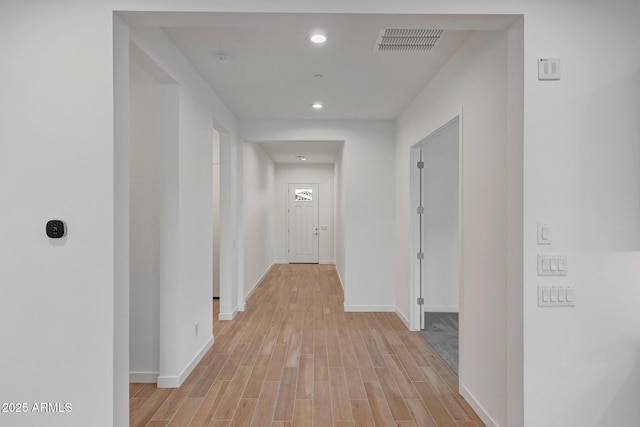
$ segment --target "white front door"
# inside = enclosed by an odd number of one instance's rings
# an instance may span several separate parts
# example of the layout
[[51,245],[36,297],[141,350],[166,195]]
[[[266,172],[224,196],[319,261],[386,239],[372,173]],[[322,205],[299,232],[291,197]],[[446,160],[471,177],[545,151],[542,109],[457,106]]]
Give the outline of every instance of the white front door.
[[319,258],[318,204],[318,184],[288,184],[288,250],[290,263],[319,263]]

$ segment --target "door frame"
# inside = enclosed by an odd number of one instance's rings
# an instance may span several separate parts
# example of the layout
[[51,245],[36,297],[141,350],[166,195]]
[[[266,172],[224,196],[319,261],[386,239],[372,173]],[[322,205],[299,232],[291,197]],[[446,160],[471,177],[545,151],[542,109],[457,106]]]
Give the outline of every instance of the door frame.
[[[420,331],[422,321],[422,310],[417,301],[421,294],[420,271],[420,264],[417,255],[420,250],[420,219],[417,213],[420,200],[420,171],[417,167],[417,163],[420,159],[420,149],[444,129],[458,122],[458,235],[458,296],[459,318],[459,355],[464,354],[464,314],[465,310],[464,303],[463,246],[463,237],[464,233],[463,222],[464,208],[462,195],[464,187],[463,172],[463,109],[461,108],[458,114],[430,133],[410,148],[410,239],[411,249],[409,255],[410,268],[409,307],[409,329],[413,331]],[[463,376],[463,357],[459,357],[458,377],[461,384]]]

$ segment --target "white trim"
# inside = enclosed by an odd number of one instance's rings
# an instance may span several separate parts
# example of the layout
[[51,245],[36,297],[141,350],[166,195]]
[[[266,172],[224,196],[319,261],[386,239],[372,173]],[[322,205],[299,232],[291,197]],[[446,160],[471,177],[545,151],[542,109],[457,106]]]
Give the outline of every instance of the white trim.
[[275,259],[274,264],[284,265],[289,264],[289,261],[287,260],[276,260]]
[[[415,166],[418,159],[419,151],[434,135],[458,121],[458,292],[459,305],[461,304],[464,284],[463,279],[462,250],[463,238],[463,225],[462,221],[463,211],[463,201],[462,197],[463,191],[463,117],[464,109],[462,105],[459,111],[455,116],[410,147],[410,169],[411,173],[410,188],[410,217],[409,221],[411,240],[411,248],[409,260],[410,265],[409,312],[410,330],[419,330],[422,322],[422,310],[416,301],[420,295],[420,288],[418,268],[419,264],[416,260],[416,254],[419,250],[420,236],[417,230],[419,223],[415,214],[417,206],[416,197],[419,192],[419,175],[418,170]],[[430,311],[459,312],[459,310],[447,310],[445,306],[432,306]],[[460,328],[459,335],[461,343],[463,336],[462,318],[459,320]],[[459,365],[459,375],[461,376],[462,369]],[[459,352],[462,354],[462,347]]]
[[407,328],[409,330],[411,330],[409,323],[410,323],[408,318],[401,312],[397,306],[395,308],[395,312],[396,314],[404,324]]
[[348,305],[344,304],[344,312],[396,312],[396,307],[391,305]]
[[457,306],[445,306],[429,305],[425,305],[424,310],[426,312],[432,312],[453,313],[458,313],[459,311],[459,307]]
[[487,427],[498,427],[498,425],[485,410],[477,401],[471,393],[464,386],[460,386],[460,394],[467,402],[481,419],[485,423]]
[[179,376],[158,376],[157,381],[157,388],[177,388],[181,386],[188,376],[202,359],[209,349],[213,346],[214,342],[214,338],[212,335],[209,340],[205,343],[201,350],[196,354],[192,360]]
[[335,265],[335,260],[320,260],[319,263],[320,264]]
[[230,313],[219,313],[218,320],[233,320],[235,316],[238,312],[239,310],[240,312],[239,307],[237,307]]
[[151,383],[156,384],[159,376],[159,372],[129,372],[129,379],[130,383]]

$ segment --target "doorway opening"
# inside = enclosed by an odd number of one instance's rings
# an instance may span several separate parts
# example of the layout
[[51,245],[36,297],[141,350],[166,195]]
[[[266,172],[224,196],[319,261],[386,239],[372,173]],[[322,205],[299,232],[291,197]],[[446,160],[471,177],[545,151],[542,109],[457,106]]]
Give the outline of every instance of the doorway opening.
[[418,329],[452,369],[458,374],[460,332],[459,328],[461,276],[461,175],[461,159],[460,118],[456,117],[412,147],[412,200],[413,210],[412,233],[415,252],[413,282],[415,297],[411,304],[416,314],[412,317],[414,329]]

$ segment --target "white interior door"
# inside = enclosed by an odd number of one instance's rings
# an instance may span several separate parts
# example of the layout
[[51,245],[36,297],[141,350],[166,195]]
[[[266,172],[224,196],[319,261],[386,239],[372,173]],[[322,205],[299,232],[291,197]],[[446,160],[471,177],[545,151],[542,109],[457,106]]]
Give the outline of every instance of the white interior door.
[[459,117],[457,117],[412,147],[411,154],[412,175],[411,186],[411,209],[414,213],[411,226],[413,243],[411,279],[413,284],[410,324],[412,330],[424,329],[424,312],[460,312],[460,295],[462,291],[460,254],[462,246],[461,233],[461,146]]
[[424,312],[459,312],[459,199],[460,195],[459,184],[459,123],[456,119],[424,140],[416,153],[419,157],[417,178],[419,233],[419,298],[421,329],[423,326]]
[[319,263],[319,258],[318,199],[318,184],[297,184],[289,183],[288,188],[288,251],[290,263]]

